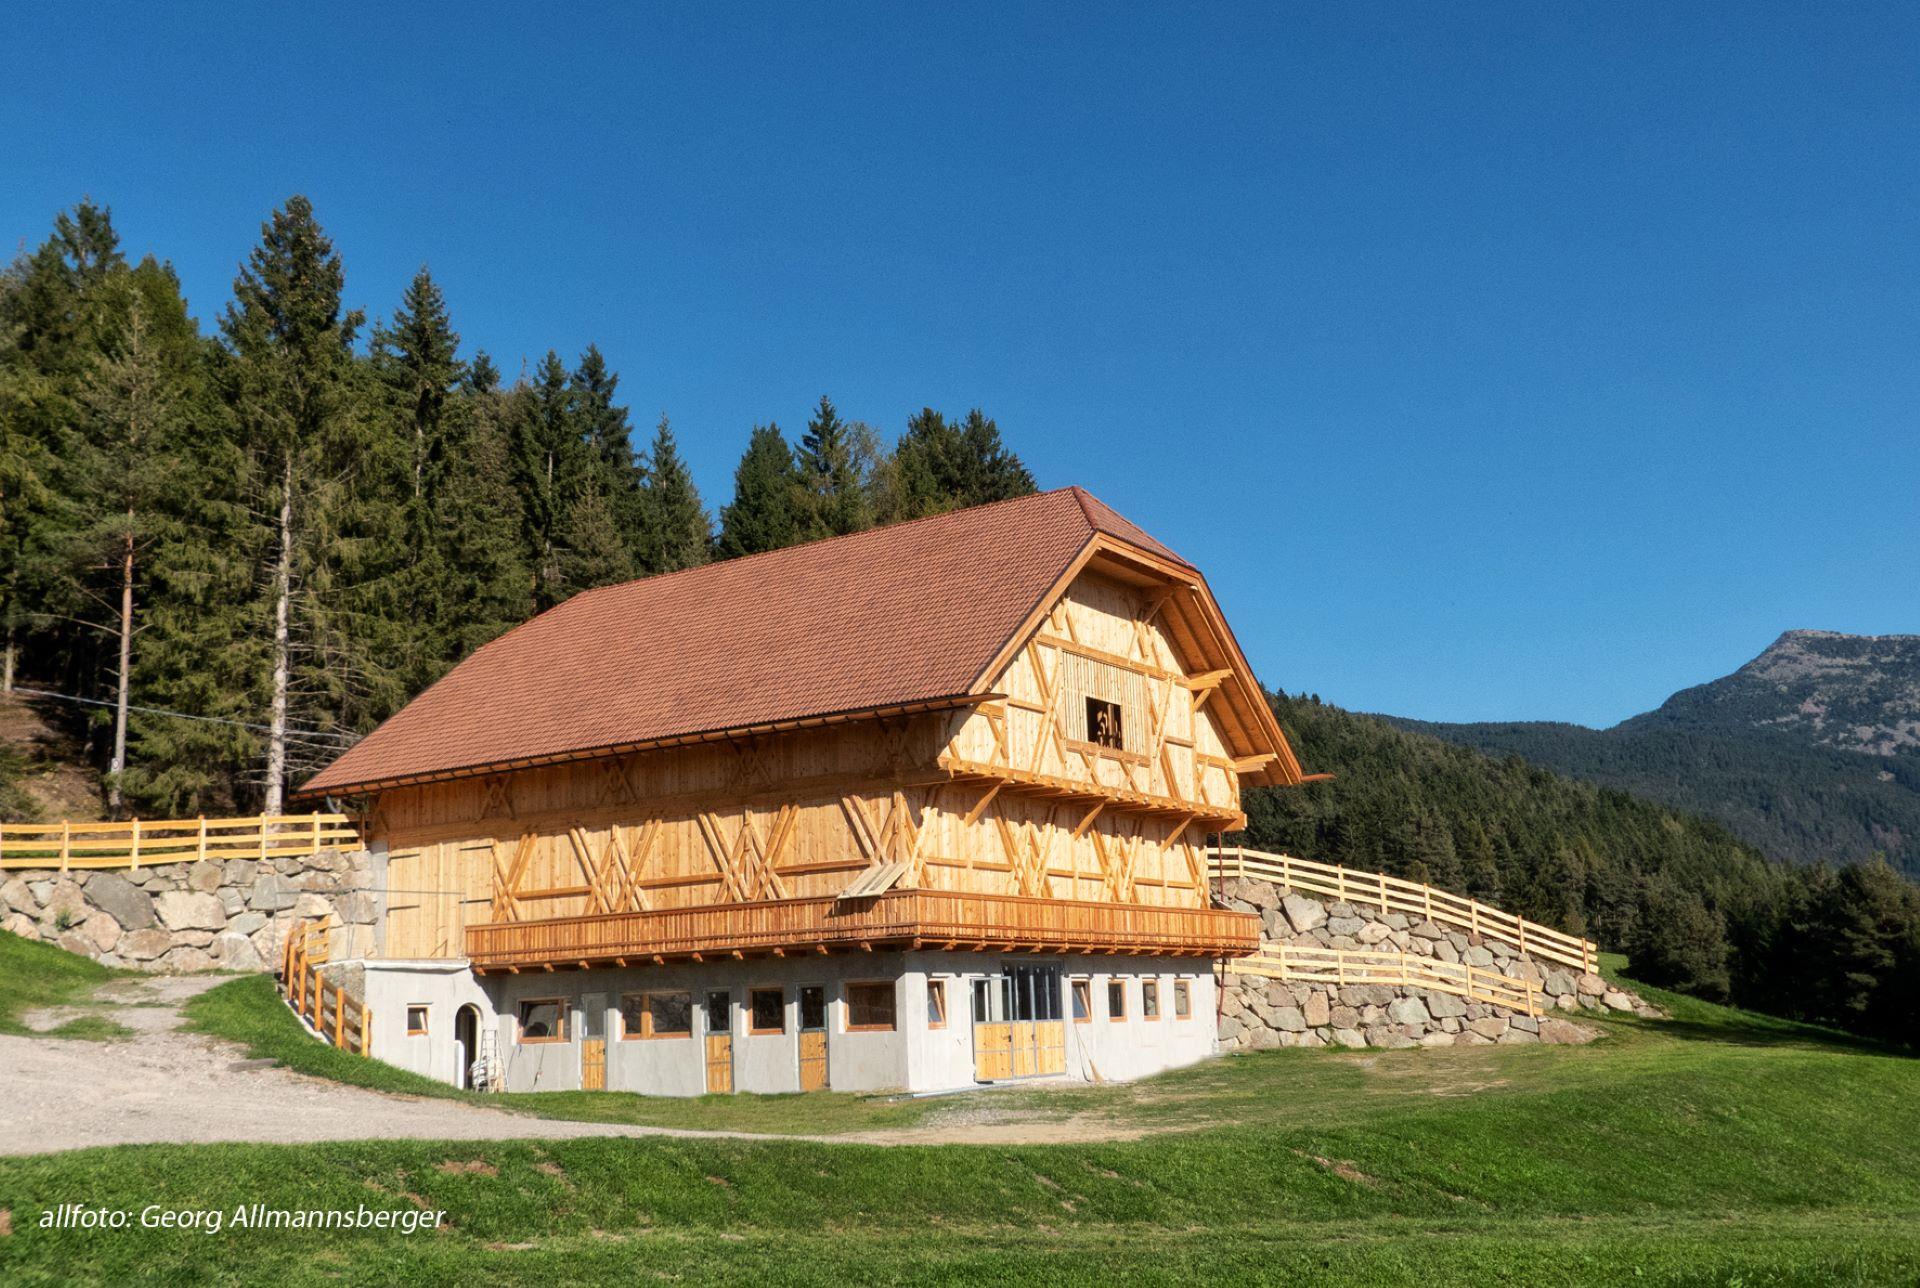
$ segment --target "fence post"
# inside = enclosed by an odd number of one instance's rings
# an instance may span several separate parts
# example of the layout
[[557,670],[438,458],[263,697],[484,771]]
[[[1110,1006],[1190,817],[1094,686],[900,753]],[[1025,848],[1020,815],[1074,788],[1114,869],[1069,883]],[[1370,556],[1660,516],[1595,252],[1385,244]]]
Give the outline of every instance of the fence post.
[[61,860],[60,870],[64,874],[68,871],[70,859],[71,827],[71,820],[63,820],[62,825]]
[[202,815],[197,817],[198,831],[198,851],[197,856],[200,860],[204,860],[206,856],[207,836],[206,816]]
[[334,992],[335,1014],[335,1039],[334,1044],[337,1048],[344,1049],[345,1045],[344,1037],[345,1029],[345,1000],[343,987],[337,985]]
[[363,999],[360,1004],[359,1016],[360,1028],[360,1054],[367,1055],[370,1048],[370,1012]]
[[130,867],[137,871],[139,864],[140,826],[140,820],[136,816],[131,823]]
[[267,858],[267,843],[268,831],[267,816],[263,814],[260,818],[259,835],[259,857],[262,862]]
[[312,846],[311,853],[317,855],[321,847],[321,828],[320,815],[316,812],[312,817]]

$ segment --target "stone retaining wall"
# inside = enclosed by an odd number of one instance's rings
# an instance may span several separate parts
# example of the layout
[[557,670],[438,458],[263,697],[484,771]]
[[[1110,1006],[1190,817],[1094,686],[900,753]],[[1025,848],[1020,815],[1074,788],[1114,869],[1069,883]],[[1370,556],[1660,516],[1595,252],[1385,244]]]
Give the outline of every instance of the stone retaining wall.
[[0,873],[0,930],[47,942],[110,965],[174,973],[219,968],[254,972],[277,964],[290,925],[332,914],[345,929],[332,948],[335,957],[372,951],[379,909],[372,888],[375,857],[367,852],[326,850],[310,856],[153,864],[134,869],[80,871],[34,870]]
[[1379,985],[1336,985],[1285,981],[1227,971],[1221,991],[1219,1034],[1223,1050],[1330,1045],[1388,1047],[1585,1042],[1598,1032],[1556,1013],[1621,1011],[1656,1016],[1657,1011],[1598,977],[1532,958],[1503,943],[1363,904],[1323,901],[1265,880],[1236,878],[1215,882],[1215,891],[1224,907],[1260,914],[1265,942],[1311,947],[1396,952],[1485,968],[1539,985],[1550,1013],[1539,1017],[1433,990]]

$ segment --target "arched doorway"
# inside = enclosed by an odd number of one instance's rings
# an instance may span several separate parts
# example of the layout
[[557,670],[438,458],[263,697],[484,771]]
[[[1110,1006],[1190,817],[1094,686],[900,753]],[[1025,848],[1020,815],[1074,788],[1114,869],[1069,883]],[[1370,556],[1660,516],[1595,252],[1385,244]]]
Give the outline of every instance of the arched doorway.
[[454,1024],[455,1054],[456,1060],[455,1085],[462,1089],[473,1089],[473,1068],[478,1052],[479,1012],[473,1004],[467,1004],[458,1009]]

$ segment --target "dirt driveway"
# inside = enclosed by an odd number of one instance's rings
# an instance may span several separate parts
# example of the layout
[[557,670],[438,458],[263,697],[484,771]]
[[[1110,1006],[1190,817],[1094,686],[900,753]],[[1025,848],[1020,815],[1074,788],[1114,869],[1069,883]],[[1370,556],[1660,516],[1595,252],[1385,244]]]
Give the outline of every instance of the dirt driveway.
[[227,980],[222,976],[153,976],[113,981],[99,990],[85,1011],[55,1009],[26,1015],[28,1026],[46,1031],[81,1013],[113,1019],[135,1034],[106,1042],[0,1035],[0,1089],[7,1111],[0,1115],[0,1156],[138,1143],[296,1143],[364,1139],[480,1140],[671,1136],[883,1144],[997,1143],[1010,1144],[1133,1138],[1141,1132],[1088,1117],[1003,1121],[985,1105],[960,1106],[921,1127],[802,1137],[543,1119],[454,1101],[399,1095],[358,1088],[247,1061],[241,1049],[221,1039],[179,1030],[182,1002]]
[[[179,1031],[181,1002],[226,980],[219,976],[155,977],[114,982],[95,995],[111,1008],[89,1007],[85,1013],[109,1017],[135,1031],[134,1037],[104,1042],[0,1035],[0,1088],[4,1088],[6,1112],[0,1115],[0,1155],[40,1153],[117,1144],[235,1142],[295,1143],[331,1140],[412,1138],[453,1140],[601,1136],[708,1135],[751,1137],[748,1133],[700,1133],[638,1126],[545,1120],[451,1101],[395,1095],[356,1088],[248,1062],[239,1049],[220,1039]],[[29,1027],[53,1028],[76,1012],[52,1011],[27,1015]]]

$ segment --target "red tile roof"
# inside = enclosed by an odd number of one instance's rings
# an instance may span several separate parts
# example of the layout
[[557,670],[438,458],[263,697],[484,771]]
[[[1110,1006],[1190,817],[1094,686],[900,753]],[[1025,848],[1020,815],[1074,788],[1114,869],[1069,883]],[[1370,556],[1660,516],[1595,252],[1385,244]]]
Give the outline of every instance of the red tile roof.
[[522,624],[480,649],[302,787],[301,794],[338,793],[380,784],[821,716],[949,700],[970,693],[990,664],[1097,533],[1191,568],[1186,562],[1100,501],[1074,487],[588,591]]

